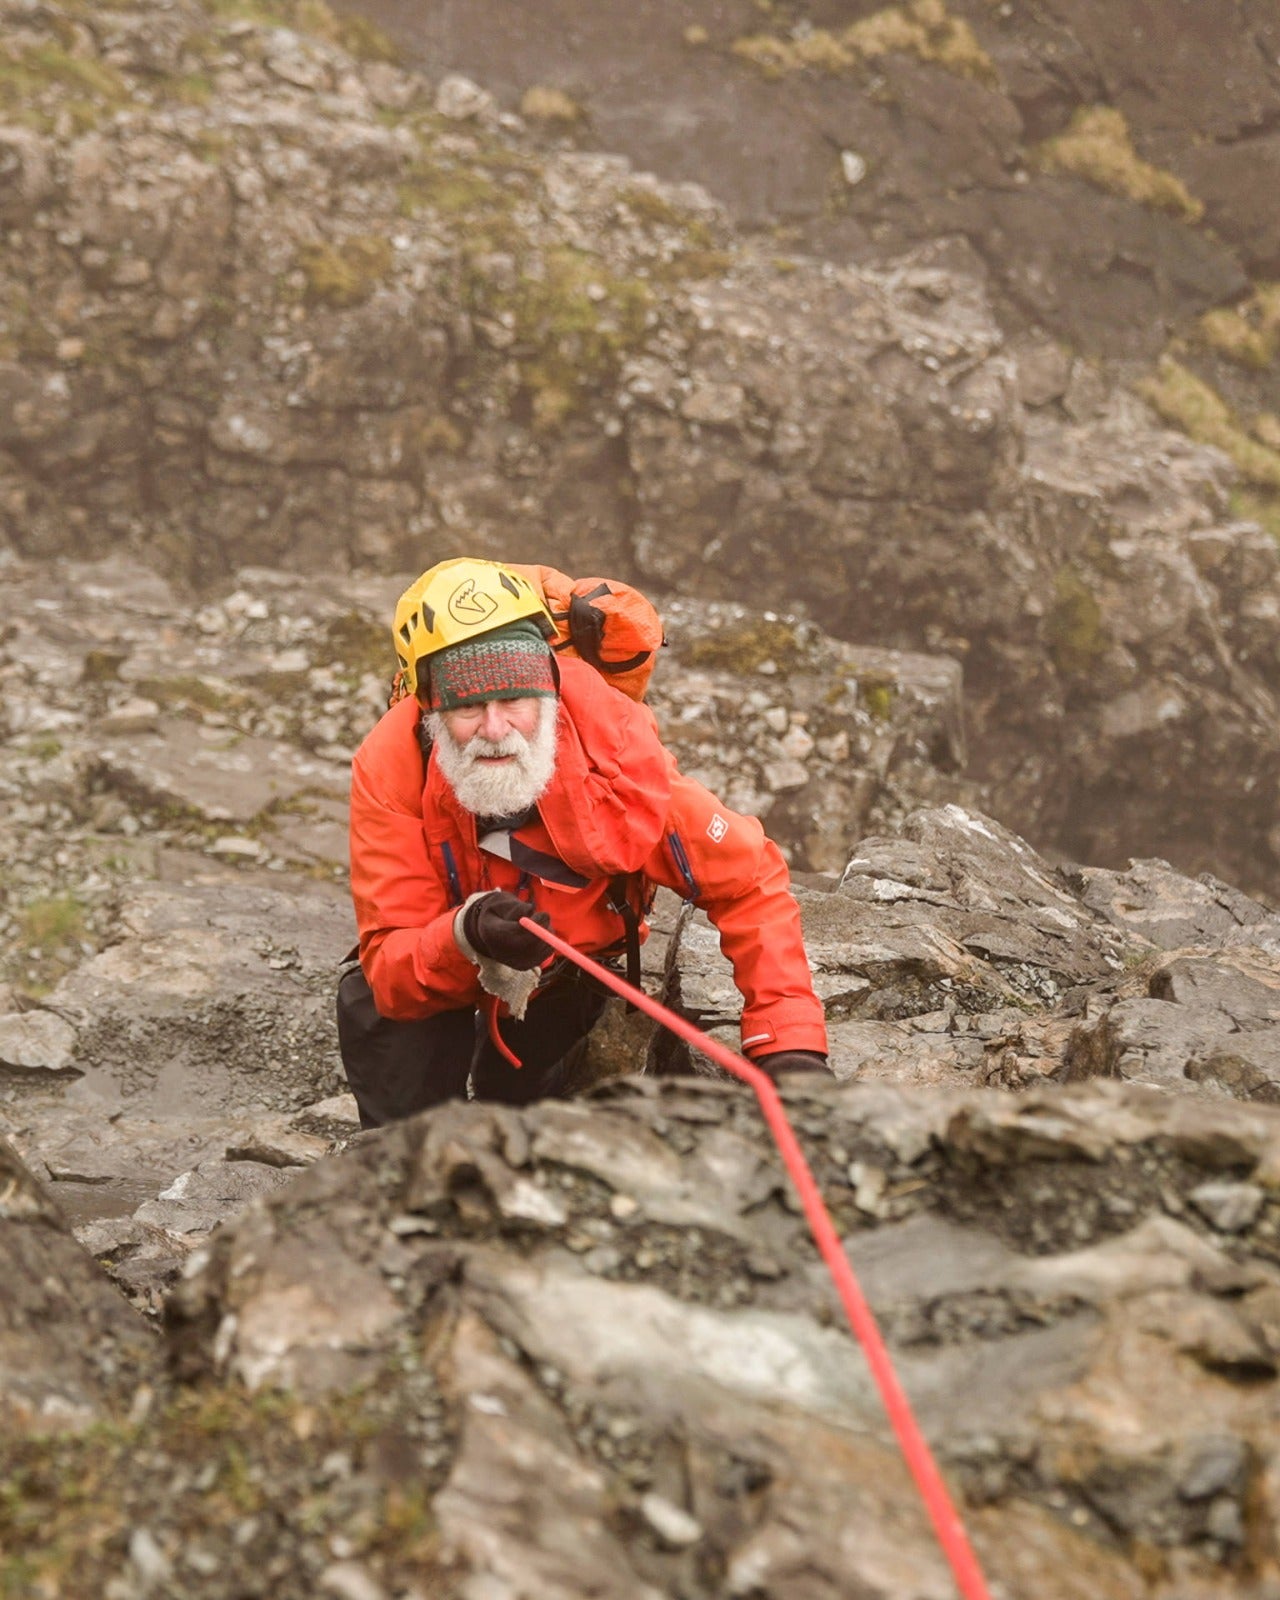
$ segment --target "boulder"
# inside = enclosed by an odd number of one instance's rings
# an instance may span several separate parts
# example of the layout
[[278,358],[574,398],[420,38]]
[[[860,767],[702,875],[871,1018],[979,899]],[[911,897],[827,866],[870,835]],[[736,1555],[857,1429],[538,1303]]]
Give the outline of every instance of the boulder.
[[158,1374],[159,1353],[153,1336],[83,1248],[72,1238],[60,1212],[43,1187],[8,1145],[0,1140],[0,1250],[5,1286],[0,1322],[0,1409],[7,1441],[29,1430],[82,1429],[106,1417]]
[[[835,1309],[830,1289],[751,1103],[729,1085],[617,1085],[581,1103],[520,1109],[459,1105],[401,1126],[303,1176],[218,1236],[170,1304],[169,1335],[180,1369],[298,1395],[337,1397],[431,1327],[425,1362],[459,1410],[432,1504],[462,1572],[474,1582],[511,1582],[522,1559],[551,1592],[668,1592],[688,1552],[785,1588],[805,1572],[805,1593],[947,1594],[947,1580],[887,1436],[873,1388]],[[1193,1581],[1224,1595],[1274,1423],[1277,1347],[1265,1309],[1280,1287],[1269,1253],[1271,1190],[1255,1179],[1250,1207],[1224,1205],[1220,1172],[1273,1172],[1280,1131],[1270,1111],[1181,1100],[1110,1084],[1015,1098],[990,1092],[851,1091],[807,1080],[786,1101],[926,1431],[973,1516],[973,1533],[990,1580],[1062,1595],[1061,1562],[1083,1562],[1099,1594],[1136,1595],[1130,1551],[1157,1548],[1171,1576],[1152,1591],[1171,1596]],[[566,1516],[597,1530],[569,1543],[551,1536]],[[627,1514],[599,1521],[606,1502]]]

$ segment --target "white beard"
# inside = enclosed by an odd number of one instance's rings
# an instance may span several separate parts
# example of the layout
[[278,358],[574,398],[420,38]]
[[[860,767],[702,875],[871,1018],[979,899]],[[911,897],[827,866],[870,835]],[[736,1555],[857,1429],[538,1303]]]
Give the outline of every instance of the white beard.
[[[550,696],[539,699],[538,723],[530,739],[512,729],[501,741],[491,742],[476,734],[465,746],[457,745],[440,713],[429,713],[427,723],[441,772],[463,808],[480,817],[510,817],[531,808],[548,786],[555,769],[559,701]],[[513,756],[517,759],[495,766],[478,763],[477,757]]]

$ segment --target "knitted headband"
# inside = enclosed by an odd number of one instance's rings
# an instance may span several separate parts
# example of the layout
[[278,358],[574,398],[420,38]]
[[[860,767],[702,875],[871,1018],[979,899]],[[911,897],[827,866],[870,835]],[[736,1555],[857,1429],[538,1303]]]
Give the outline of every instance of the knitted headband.
[[522,619],[442,651],[428,659],[427,708],[433,711],[446,711],[497,700],[537,696],[554,697],[558,691],[549,647],[535,622]]

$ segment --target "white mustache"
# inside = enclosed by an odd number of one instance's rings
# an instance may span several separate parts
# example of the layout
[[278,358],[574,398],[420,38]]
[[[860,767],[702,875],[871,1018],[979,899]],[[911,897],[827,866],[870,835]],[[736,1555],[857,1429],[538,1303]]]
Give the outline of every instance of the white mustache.
[[494,757],[522,756],[528,749],[528,741],[524,736],[513,730],[498,741],[490,741],[479,735],[474,736],[465,749],[464,754],[472,758],[479,757]]

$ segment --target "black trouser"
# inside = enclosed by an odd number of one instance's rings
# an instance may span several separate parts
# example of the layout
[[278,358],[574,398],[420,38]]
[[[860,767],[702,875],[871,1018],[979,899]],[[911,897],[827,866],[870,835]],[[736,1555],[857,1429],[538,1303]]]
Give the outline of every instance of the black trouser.
[[465,1094],[469,1076],[476,1098],[523,1104],[559,1093],[575,1046],[586,1037],[604,1009],[606,996],[591,985],[567,977],[531,1001],[524,1020],[504,1019],[500,1025],[501,1036],[523,1065],[517,1070],[496,1050],[478,1013],[470,1008],[445,1012],[423,1020],[395,1021],[379,1015],[363,972],[357,965],[340,979],[337,1001],[337,1022],[343,1066],[365,1128],[377,1127]]

